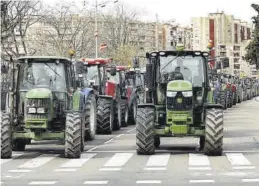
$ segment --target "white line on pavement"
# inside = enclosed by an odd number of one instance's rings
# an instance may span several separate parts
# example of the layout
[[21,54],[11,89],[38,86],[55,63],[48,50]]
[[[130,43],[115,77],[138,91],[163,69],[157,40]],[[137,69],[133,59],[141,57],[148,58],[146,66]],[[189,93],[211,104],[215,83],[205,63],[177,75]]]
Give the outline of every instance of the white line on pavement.
[[53,171],[58,172],[73,172],[77,170],[78,169],[69,169],[66,168],[62,169],[56,169]]
[[259,178],[257,179],[242,179],[242,182],[259,182]]
[[106,144],[107,144],[113,141],[114,139],[113,138],[109,140],[105,142],[103,143]]
[[226,153],[226,155],[228,159],[232,165],[233,166],[238,166],[247,165],[251,165],[251,163],[246,159],[242,153]]
[[161,184],[161,180],[139,180],[135,182],[138,184]]
[[207,156],[206,156],[202,154],[196,154],[190,153],[189,156],[189,166],[210,166],[210,162]]
[[127,131],[127,133],[131,132],[131,131],[135,130],[135,126],[134,128]]
[[120,168],[101,168],[98,170],[103,171],[120,171],[122,169]]
[[126,134],[120,134],[115,137],[118,138]]
[[146,167],[148,168],[144,168],[144,170],[155,171],[162,171],[166,170],[166,167]]
[[40,156],[28,161],[25,163],[19,166],[19,168],[26,168],[28,169],[37,168],[41,166],[42,166],[50,161],[56,157],[57,155],[52,156],[52,157],[42,155]]
[[190,180],[190,183],[213,183],[216,181],[212,180]]
[[86,181],[82,184],[98,185],[108,184],[108,181]]
[[105,163],[104,167],[116,167],[123,166],[133,155],[133,153],[117,153]]
[[86,151],[87,152],[91,152],[96,149],[102,146],[103,145],[100,145],[96,146]]
[[33,170],[23,169],[18,169],[14,170],[10,170],[7,172],[16,173],[25,173],[30,172]]
[[238,170],[251,169],[255,169],[255,166],[236,166],[234,167],[233,168],[233,169]]
[[58,181],[33,181],[28,184],[30,185],[53,185]]
[[211,167],[189,167],[189,170],[211,170]]
[[65,163],[60,166],[62,168],[77,168],[81,167],[88,161],[95,156],[97,155],[94,153],[92,154],[82,154],[80,159],[72,159]]
[[146,165],[148,167],[161,167],[166,166],[169,160],[170,156],[170,154],[161,154],[157,155],[154,155],[150,156]]

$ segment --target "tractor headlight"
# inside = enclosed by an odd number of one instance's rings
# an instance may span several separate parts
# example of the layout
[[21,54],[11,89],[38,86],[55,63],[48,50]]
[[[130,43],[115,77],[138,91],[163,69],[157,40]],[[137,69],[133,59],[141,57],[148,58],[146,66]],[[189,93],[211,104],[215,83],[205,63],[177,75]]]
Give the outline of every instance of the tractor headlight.
[[192,91],[185,91],[187,92],[182,92],[182,95],[185,97],[192,97],[193,95]]
[[36,113],[36,108],[29,108],[28,111],[28,113],[32,114],[30,113]]
[[178,92],[168,91],[167,92],[167,97],[175,97],[177,93]]
[[45,113],[45,109],[43,108],[37,108],[37,113],[41,114]]

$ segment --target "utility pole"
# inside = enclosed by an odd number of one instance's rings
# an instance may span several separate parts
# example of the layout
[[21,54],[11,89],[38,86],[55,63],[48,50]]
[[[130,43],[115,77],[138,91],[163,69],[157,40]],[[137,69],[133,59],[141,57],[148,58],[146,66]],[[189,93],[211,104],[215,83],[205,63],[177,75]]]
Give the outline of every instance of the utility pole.
[[157,35],[159,35],[158,28],[158,15],[156,12],[156,26],[155,37],[156,35],[155,39],[155,43],[156,51],[158,51],[159,50],[158,45],[159,45],[159,41],[157,40],[159,40],[159,36]]
[[98,58],[98,22],[97,18],[98,14],[98,2],[99,1],[95,0],[95,42],[96,46],[95,50],[96,58]]

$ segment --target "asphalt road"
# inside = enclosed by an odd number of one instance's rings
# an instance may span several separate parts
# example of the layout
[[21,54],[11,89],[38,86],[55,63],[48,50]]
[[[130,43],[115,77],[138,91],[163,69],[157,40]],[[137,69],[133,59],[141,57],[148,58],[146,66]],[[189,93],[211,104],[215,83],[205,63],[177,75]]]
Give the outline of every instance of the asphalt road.
[[198,139],[192,138],[163,138],[161,146],[157,151],[156,155],[150,156],[140,156],[135,153],[135,126],[129,126],[120,130],[112,135],[98,135],[94,141],[89,142],[85,147],[85,151],[80,159],[71,160],[63,158],[60,154],[63,150],[61,145],[53,145],[49,142],[33,144],[28,146],[25,152],[14,152],[14,158],[6,160],[1,160],[1,185],[11,186],[44,185],[67,186],[94,185],[130,186],[137,185],[175,185],[179,186],[194,185],[208,185],[210,184],[222,186],[238,186],[242,185],[255,186],[259,186],[259,103],[252,100],[237,105],[225,112],[225,118],[224,155],[220,157],[209,157],[204,155],[200,152],[195,151],[198,144]]

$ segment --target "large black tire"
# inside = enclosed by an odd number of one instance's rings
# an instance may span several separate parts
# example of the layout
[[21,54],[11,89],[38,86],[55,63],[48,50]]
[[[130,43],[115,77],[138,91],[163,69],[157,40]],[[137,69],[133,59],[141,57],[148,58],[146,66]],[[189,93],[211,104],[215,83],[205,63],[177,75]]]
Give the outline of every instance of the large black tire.
[[116,104],[114,108],[115,109],[115,113],[113,126],[113,130],[117,131],[121,129],[122,123],[122,111],[123,113],[122,109],[122,105],[123,105],[119,99],[117,103],[116,101]]
[[10,117],[8,113],[2,112],[1,113],[1,157],[2,159],[7,158],[11,158],[12,154],[12,135],[11,126]]
[[225,93],[226,92],[222,91],[220,93],[220,103],[223,107],[223,109],[224,109],[228,108],[226,106],[226,103],[227,105],[225,97]]
[[85,105],[85,119],[84,117],[86,131],[85,132],[85,140],[94,140],[96,132],[97,124],[97,111],[95,95],[94,94],[90,94],[87,98]]
[[237,103],[237,93],[235,91],[233,94],[233,105],[236,105]]
[[154,116],[155,114],[154,109],[150,108],[139,108],[137,112],[136,132],[136,141],[137,149],[136,149],[138,154],[149,155],[151,155],[155,153],[155,135]]
[[214,108],[206,110],[205,127],[205,135],[204,150],[204,154],[212,156],[210,155],[218,156],[222,155],[223,147],[223,110],[221,109],[217,109]]
[[128,124],[133,125],[137,124],[136,123],[137,111],[137,106],[138,102],[137,104],[137,99],[135,99],[132,104],[130,109],[129,112]]
[[112,100],[99,98],[97,104],[97,133],[102,134],[111,134],[112,132],[112,127],[114,120],[114,115],[113,102]]
[[122,108],[121,106],[122,114],[122,121],[120,122],[122,122],[121,126],[123,127],[127,127],[128,125],[128,112],[127,103],[125,99],[122,105],[121,104]]
[[71,112],[66,115],[65,137],[65,152],[64,154],[66,158],[80,158],[81,154],[81,150],[82,146],[81,147],[82,139],[82,125],[81,116],[80,114],[75,112]]

